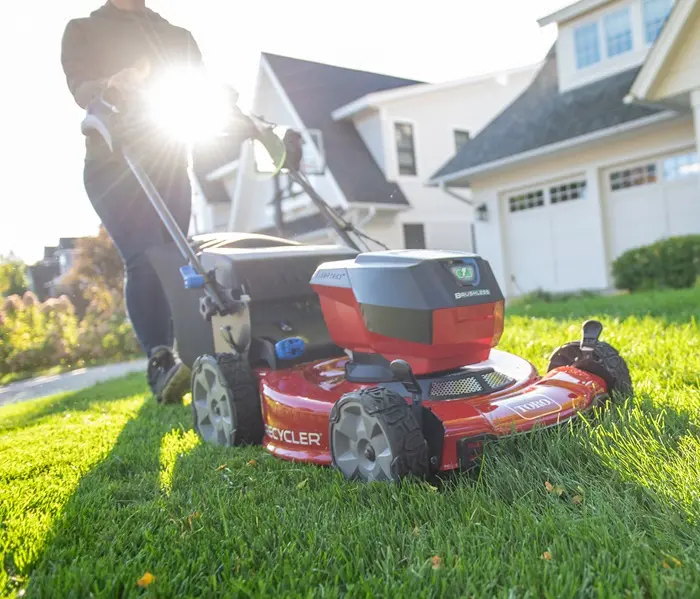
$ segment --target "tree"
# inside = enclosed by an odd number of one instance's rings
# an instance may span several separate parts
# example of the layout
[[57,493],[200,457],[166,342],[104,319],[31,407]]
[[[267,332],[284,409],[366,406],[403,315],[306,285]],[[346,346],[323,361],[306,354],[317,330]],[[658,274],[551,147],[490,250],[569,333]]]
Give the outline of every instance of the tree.
[[81,238],[76,244],[76,255],[73,266],[66,278],[66,283],[79,293],[89,302],[110,295],[118,302],[117,308],[121,310],[121,299],[123,294],[124,270],[122,259],[104,227],[100,226],[99,232],[96,237]]
[[0,256],[0,294],[4,297],[14,295],[22,295],[27,291],[28,287],[27,269],[26,264],[15,256],[11,252],[9,256]]

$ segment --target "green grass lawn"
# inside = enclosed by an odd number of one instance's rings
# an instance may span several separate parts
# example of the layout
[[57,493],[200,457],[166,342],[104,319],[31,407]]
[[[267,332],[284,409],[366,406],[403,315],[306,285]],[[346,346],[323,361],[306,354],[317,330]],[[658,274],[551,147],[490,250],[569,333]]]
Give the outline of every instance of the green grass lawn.
[[[203,446],[192,432],[189,406],[160,407],[147,395],[143,376],[134,376],[82,392],[0,408],[0,594],[34,597],[220,596],[369,597],[700,597],[700,288],[689,291],[590,299],[510,308],[501,348],[526,356],[542,369],[555,345],[578,338],[581,320],[596,315],[605,322],[604,339],[616,345],[628,360],[636,387],[636,398],[578,424],[488,445],[479,473],[448,477],[440,488],[414,482],[397,486],[347,483],[333,470],[281,462],[257,449],[238,450]],[[156,578],[145,590],[136,583],[148,571]]]

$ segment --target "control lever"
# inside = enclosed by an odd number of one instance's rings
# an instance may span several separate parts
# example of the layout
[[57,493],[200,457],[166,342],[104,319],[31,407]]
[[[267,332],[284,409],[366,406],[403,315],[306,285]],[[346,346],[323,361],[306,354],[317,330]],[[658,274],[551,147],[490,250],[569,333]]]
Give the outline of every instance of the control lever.
[[422,429],[422,389],[418,381],[415,376],[409,363],[403,360],[398,359],[391,362],[390,368],[395,379],[402,383],[407,392],[411,394],[412,400],[412,408],[415,416]]
[[595,348],[595,346],[603,330],[603,326],[598,320],[587,320],[582,326],[582,335],[580,343],[580,348],[584,354],[590,354]]

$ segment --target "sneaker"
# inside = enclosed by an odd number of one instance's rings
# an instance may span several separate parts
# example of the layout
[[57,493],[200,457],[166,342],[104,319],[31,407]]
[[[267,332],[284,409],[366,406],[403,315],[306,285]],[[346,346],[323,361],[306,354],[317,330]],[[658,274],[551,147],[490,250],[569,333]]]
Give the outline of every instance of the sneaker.
[[185,394],[189,391],[191,374],[188,368],[177,358],[168,347],[157,347],[151,352],[147,371],[148,383],[154,395],[159,403],[177,403],[181,402]]

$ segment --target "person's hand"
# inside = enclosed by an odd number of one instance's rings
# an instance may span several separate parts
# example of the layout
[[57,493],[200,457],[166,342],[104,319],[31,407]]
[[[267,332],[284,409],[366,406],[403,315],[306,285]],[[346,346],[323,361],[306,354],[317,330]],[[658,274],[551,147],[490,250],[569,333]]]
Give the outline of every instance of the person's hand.
[[139,86],[148,76],[150,70],[150,66],[147,61],[141,61],[134,66],[125,68],[109,78],[107,86],[115,89],[120,92],[128,92]]

